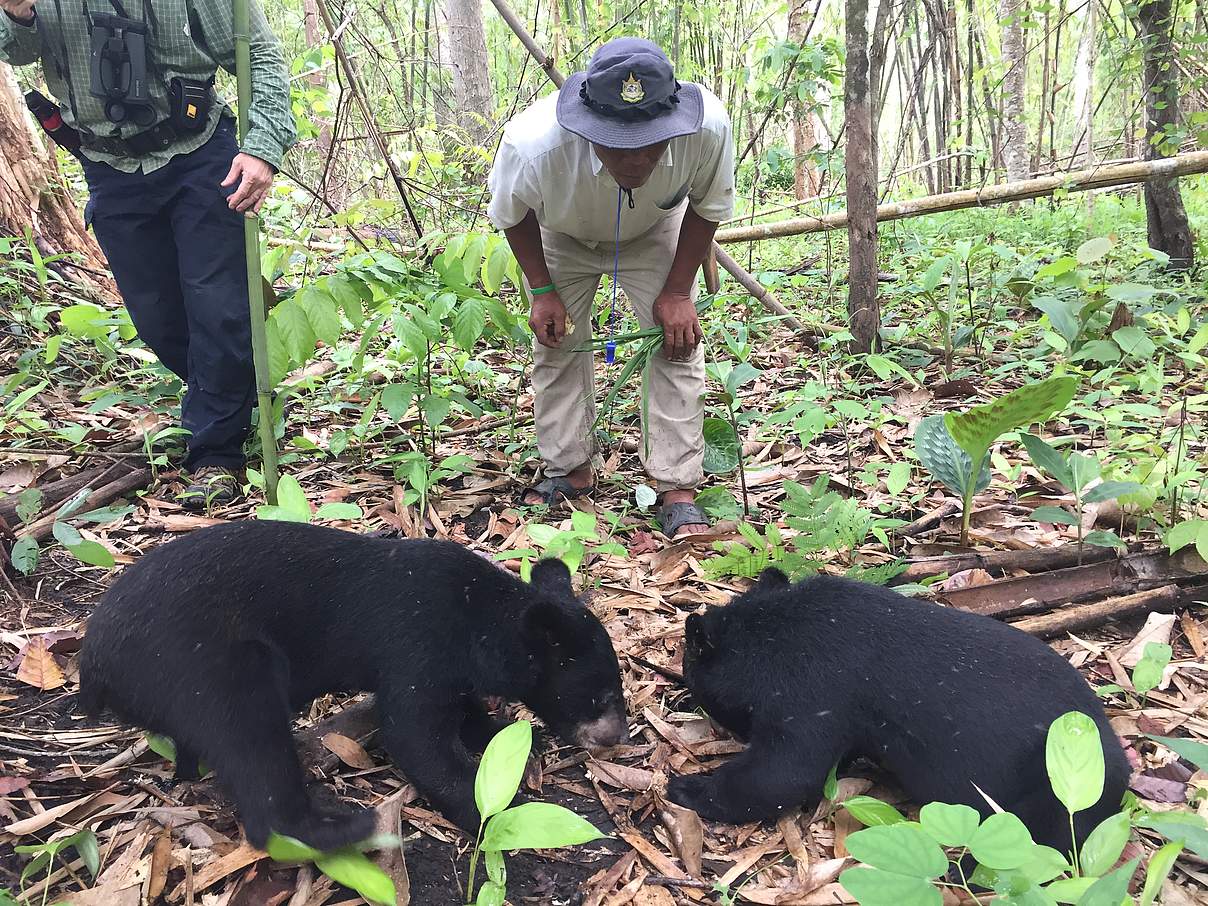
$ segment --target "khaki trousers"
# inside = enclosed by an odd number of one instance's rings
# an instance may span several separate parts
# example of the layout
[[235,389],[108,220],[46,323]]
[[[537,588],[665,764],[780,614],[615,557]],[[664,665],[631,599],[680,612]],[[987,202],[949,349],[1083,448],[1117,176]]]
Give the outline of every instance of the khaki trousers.
[[[596,417],[593,353],[570,351],[588,341],[592,331],[593,305],[603,274],[612,275],[614,246],[610,242],[593,249],[566,235],[541,229],[548,268],[575,329],[558,350],[534,343],[534,404],[537,441],[546,477],[561,477],[598,458],[593,429]],[[642,463],[659,491],[696,488],[703,480],[703,397],[705,386],[703,343],[686,362],[670,362],[660,353],[654,356],[643,379],[648,402],[648,423],[643,424]],[[629,299],[642,329],[655,327],[652,306],[664,286],[676,250],[683,213],[681,207],[642,235],[620,244],[619,284]],[[631,345],[619,346],[615,368],[621,368]],[[607,317],[607,307],[600,306],[601,320]]]

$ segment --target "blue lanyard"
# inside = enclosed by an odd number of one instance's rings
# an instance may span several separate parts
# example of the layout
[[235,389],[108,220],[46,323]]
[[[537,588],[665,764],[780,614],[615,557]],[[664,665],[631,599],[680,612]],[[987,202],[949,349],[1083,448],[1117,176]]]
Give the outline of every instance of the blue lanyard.
[[605,351],[605,362],[610,365],[615,363],[615,355],[616,349],[615,334],[617,291],[617,284],[619,268],[619,255],[620,229],[622,210],[623,189],[618,185],[614,241],[614,266],[612,275],[611,302],[608,321],[609,327],[609,339],[606,344]]

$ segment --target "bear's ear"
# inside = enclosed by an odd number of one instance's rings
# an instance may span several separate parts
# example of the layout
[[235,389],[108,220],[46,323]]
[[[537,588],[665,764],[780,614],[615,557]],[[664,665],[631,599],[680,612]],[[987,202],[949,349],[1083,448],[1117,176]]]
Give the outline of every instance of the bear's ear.
[[575,597],[569,570],[561,560],[553,558],[540,560],[532,569],[530,582],[533,587],[556,598],[571,598]]
[[760,574],[753,588],[763,591],[774,591],[789,587],[790,582],[785,573],[778,568],[770,566],[764,569]]
[[716,646],[712,631],[714,627],[705,615],[693,613],[688,615],[685,624],[685,639],[689,650],[698,658],[714,651]]

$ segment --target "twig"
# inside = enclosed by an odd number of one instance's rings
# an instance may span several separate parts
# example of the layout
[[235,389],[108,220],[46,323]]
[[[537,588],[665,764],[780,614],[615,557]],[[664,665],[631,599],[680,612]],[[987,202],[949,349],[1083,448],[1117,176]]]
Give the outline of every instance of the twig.
[[58,449],[27,447],[18,447],[0,446],[0,454],[40,456],[64,456],[74,458],[97,458],[138,459],[147,460],[147,455],[143,452],[128,452],[110,451],[102,449]]

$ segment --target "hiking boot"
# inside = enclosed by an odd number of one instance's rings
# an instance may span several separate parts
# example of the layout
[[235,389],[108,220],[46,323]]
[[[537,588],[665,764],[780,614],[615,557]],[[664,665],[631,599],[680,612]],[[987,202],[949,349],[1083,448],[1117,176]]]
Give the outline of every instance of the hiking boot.
[[234,472],[228,468],[217,466],[204,466],[194,471],[188,478],[186,488],[177,496],[185,509],[194,512],[204,512],[209,509],[223,507],[233,502],[239,494],[240,486],[238,479]]

